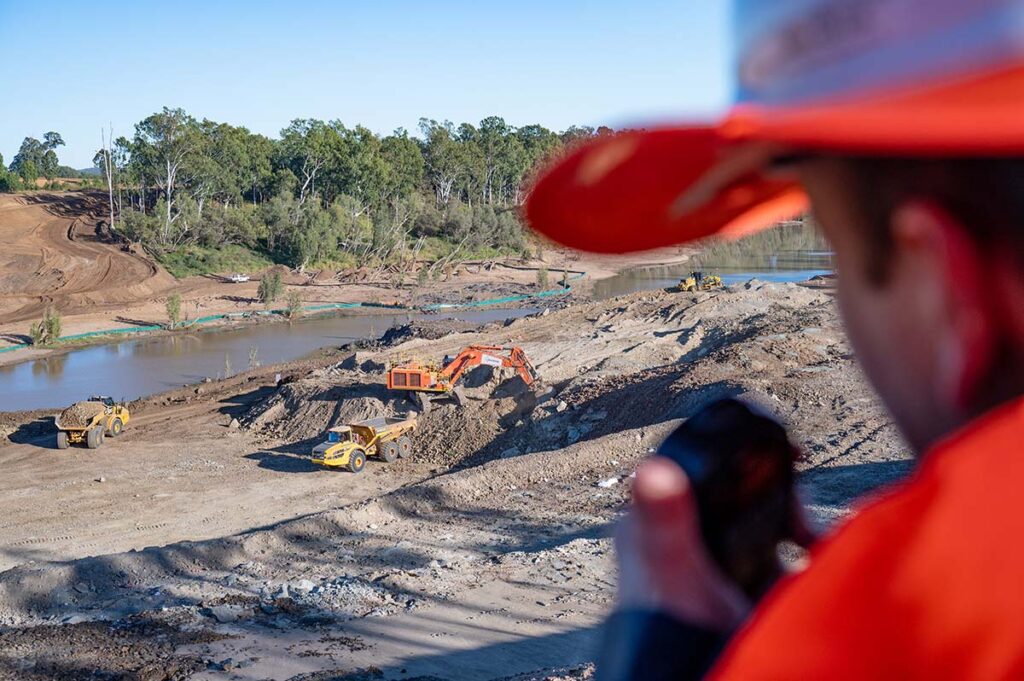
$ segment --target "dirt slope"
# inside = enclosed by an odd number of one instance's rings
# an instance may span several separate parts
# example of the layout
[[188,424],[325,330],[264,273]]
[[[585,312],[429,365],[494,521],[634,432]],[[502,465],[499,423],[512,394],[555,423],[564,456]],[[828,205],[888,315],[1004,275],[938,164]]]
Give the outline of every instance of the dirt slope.
[[96,227],[104,204],[99,194],[90,192],[66,193],[35,192],[15,195],[0,195],[0,302],[0,324],[38,318],[46,305],[53,305],[66,314],[87,309],[97,309],[148,299],[176,285],[173,277],[144,256],[122,250],[119,244],[99,237]]

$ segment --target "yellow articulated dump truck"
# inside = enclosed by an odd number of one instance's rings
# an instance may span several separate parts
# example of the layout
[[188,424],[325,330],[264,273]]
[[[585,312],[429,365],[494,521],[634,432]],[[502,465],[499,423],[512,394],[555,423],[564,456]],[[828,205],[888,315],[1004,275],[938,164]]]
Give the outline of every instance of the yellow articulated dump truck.
[[312,452],[313,463],[331,467],[344,467],[354,473],[361,472],[369,456],[377,456],[389,463],[409,456],[413,453],[412,434],[416,426],[415,414],[405,418],[380,417],[331,428],[327,434],[327,439],[315,447]]
[[71,444],[84,444],[90,449],[98,448],[104,441],[106,435],[115,436],[119,435],[130,418],[129,410],[122,404],[116,404],[112,398],[105,396],[93,396],[88,400],[74,403],[55,418],[57,448],[65,449]]

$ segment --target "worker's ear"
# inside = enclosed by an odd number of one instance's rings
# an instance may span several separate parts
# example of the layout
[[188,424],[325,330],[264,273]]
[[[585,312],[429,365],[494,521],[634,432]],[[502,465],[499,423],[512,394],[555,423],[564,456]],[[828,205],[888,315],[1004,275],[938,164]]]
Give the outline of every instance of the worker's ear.
[[903,268],[908,284],[918,288],[913,298],[922,308],[914,315],[927,322],[931,335],[930,348],[921,348],[932,353],[933,393],[949,408],[961,413],[970,412],[979,399],[997,353],[999,321],[993,318],[987,299],[987,288],[983,255],[963,224],[942,207],[929,201],[911,200],[900,205],[892,216],[892,236],[899,261],[894,265]]

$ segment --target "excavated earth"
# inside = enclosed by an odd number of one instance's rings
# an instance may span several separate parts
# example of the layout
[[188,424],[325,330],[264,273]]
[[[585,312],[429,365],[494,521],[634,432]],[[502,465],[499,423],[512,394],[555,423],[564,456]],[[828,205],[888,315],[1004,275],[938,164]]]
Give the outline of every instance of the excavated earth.
[[96,225],[105,208],[105,197],[99,192],[54,193],[34,192],[18,195],[0,195],[0,243],[4,244],[0,257],[0,323],[37,319],[51,305],[66,314],[89,309],[117,308],[122,305],[152,298],[174,287],[176,283],[173,277],[136,249],[124,248]]
[[[734,395],[758,402],[787,423],[806,455],[799,465],[800,487],[812,516],[823,529],[848,513],[858,497],[908,473],[911,464],[905,447],[853,362],[829,290],[754,282],[711,293],[644,293],[572,306],[474,330],[432,328],[428,321],[392,331],[383,341],[133,404],[133,429],[91,459],[70,449],[66,481],[53,475],[32,488],[41,470],[63,465],[36,429],[12,433],[0,454],[12,477],[0,507],[0,615],[0,679],[456,679],[517,681],[592,678],[602,618],[613,604],[616,574],[608,532],[629,498],[629,475],[669,431],[708,400]],[[359,475],[313,467],[308,452],[330,426],[383,414],[405,414],[412,403],[384,389],[383,368],[405,358],[438,359],[471,343],[523,346],[544,380],[532,391],[519,379],[483,366],[467,374],[465,405],[438,404],[420,419],[413,458],[390,465],[373,462]],[[30,489],[34,512],[18,511],[25,503]],[[285,376],[279,386],[268,379],[271,371]],[[120,522],[132,516],[136,532]]]
[[83,427],[87,425],[91,422],[92,418],[105,409],[104,403],[96,401],[81,401],[74,404],[61,412],[58,420],[63,426],[78,427]]

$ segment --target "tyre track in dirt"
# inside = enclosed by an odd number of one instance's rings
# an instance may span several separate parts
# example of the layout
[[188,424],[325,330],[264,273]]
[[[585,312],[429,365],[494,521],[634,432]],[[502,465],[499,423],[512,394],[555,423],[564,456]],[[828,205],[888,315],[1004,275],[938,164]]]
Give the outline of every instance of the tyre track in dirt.
[[37,318],[50,305],[65,313],[108,308],[149,299],[176,286],[175,278],[145,257],[122,249],[120,244],[102,239],[96,232],[103,207],[102,197],[95,193],[85,192],[67,193],[34,192],[25,194],[0,196],[0,243],[4,244],[0,259],[0,323],[16,322]]

